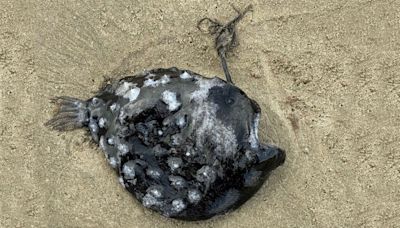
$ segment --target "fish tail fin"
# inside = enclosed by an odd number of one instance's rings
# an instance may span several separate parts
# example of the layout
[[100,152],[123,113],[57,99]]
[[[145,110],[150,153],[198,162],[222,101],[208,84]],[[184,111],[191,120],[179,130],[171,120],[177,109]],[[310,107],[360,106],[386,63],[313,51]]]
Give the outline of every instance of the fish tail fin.
[[66,131],[84,127],[88,125],[89,119],[89,113],[88,106],[87,102],[76,98],[65,96],[58,97],[54,97],[50,101],[58,106],[58,110],[54,117],[45,123],[45,126],[49,127],[55,130],[62,131]]

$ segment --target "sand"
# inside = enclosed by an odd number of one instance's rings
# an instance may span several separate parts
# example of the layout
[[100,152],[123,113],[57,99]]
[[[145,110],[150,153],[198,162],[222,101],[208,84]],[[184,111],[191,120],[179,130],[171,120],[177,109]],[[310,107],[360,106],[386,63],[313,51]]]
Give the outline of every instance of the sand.
[[[400,221],[400,1],[344,0],[322,1],[252,1],[255,9],[238,26],[240,44],[228,58],[234,82],[259,103],[263,111],[260,133],[261,140],[269,140],[287,150],[287,162],[274,172],[256,195],[241,208],[227,215],[200,222],[182,222],[164,218],[143,208],[120,185],[113,170],[108,166],[101,151],[88,138],[83,130],[61,133],[49,130],[42,125],[54,114],[54,106],[49,103],[51,96],[62,95],[89,98],[106,77],[116,77],[152,68],[177,66],[210,76],[223,75],[211,38],[196,29],[196,22],[205,15],[225,21],[235,15],[233,8],[224,1],[56,1],[0,1],[0,191],[0,227],[274,227],[399,227]],[[248,3],[241,1],[233,4],[240,9]]]

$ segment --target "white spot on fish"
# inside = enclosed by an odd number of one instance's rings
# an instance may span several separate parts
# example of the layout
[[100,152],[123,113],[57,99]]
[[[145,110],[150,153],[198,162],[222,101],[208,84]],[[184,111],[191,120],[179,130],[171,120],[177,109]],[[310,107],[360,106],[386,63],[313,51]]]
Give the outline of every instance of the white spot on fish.
[[90,121],[89,126],[90,129],[92,133],[97,133],[98,131],[98,126],[94,121]]
[[176,199],[172,201],[172,209],[176,212],[180,212],[186,208],[186,205],[182,199]]
[[149,193],[156,198],[161,198],[162,196],[162,187],[156,186],[151,186],[153,187],[149,187],[147,190],[148,194]]
[[208,97],[209,93],[209,91],[212,87],[219,86],[219,87],[223,85],[221,82],[221,80],[215,77],[212,79],[203,79],[199,78],[199,79],[196,83],[199,87],[199,89],[192,92],[190,98],[195,101],[199,103],[203,102]]
[[100,148],[105,151],[106,151],[107,147],[107,145],[105,143],[104,136],[101,136],[99,142]]
[[129,82],[124,82],[116,89],[115,94],[119,96],[123,96],[126,93],[132,88],[136,86],[136,84]]
[[260,114],[258,112],[255,117],[253,125],[250,131],[249,142],[252,148],[257,148],[259,147],[258,130],[259,122],[260,118]]
[[180,78],[183,79],[191,79],[192,77],[190,74],[185,71],[185,72],[180,75]]
[[180,134],[176,134],[171,136],[172,144],[176,146],[181,144],[183,140],[182,135]]
[[121,153],[121,155],[124,155],[129,152],[129,148],[128,145],[124,144],[118,144],[117,149],[118,147],[118,149]]
[[201,182],[212,183],[216,180],[216,173],[214,169],[209,166],[204,166],[196,172],[196,179]]
[[108,137],[107,143],[110,145],[114,145],[114,139],[115,138],[111,137],[109,139]]
[[200,191],[199,191],[195,189],[189,189],[188,192],[188,198],[189,202],[194,204],[198,203],[201,199],[201,195]]
[[143,206],[147,207],[148,208],[155,205],[159,205],[161,204],[155,197],[148,193],[143,197],[142,202]]
[[116,103],[114,103],[110,106],[110,110],[113,112],[117,111],[120,107],[120,105]]
[[167,90],[162,93],[162,101],[168,105],[168,109],[171,111],[174,111],[178,109],[181,105],[181,104],[177,99],[176,93],[172,92],[168,90]]
[[134,179],[136,174],[135,171],[135,163],[134,165],[133,161],[129,161],[125,163],[123,167],[122,172],[123,173],[125,178],[128,179]]
[[115,157],[110,157],[107,159],[111,167],[116,168],[117,166],[117,161]]
[[146,176],[147,175],[153,178],[153,179],[157,179],[161,177],[161,175],[160,171],[159,171],[155,169],[148,168],[146,172]]
[[186,124],[185,116],[181,116],[177,118],[176,121],[177,126],[180,126],[178,127],[183,128]]
[[119,183],[125,188],[126,187],[124,181],[122,177],[117,178],[119,179]]
[[160,81],[161,85],[162,83],[163,85],[168,83],[169,81],[170,83],[170,79],[168,75],[165,75],[161,77]]
[[100,128],[104,128],[106,123],[106,119],[103,117],[102,116],[99,120],[98,124]]
[[184,178],[180,176],[175,176],[171,175],[170,177],[169,175],[169,181],[170,181],[172,186],[173,186],[177,189],[181,189],[185,187],[186,186],[186,182]]
[[176,170],[177,169],[181,166],[182,162],[182,159],[177,157],[169,157],[167,161],[168,164],[172,171]]
[[146,80],[145,79],[143,87],[157,87],[160,83],[160,81],[157,81],[151,78],[150,78]]
[[126,92],[123,96],[125,98],[129,99],[130,102],[134,101],[135,100],[136,100],[140,93],[140,88],[134,87],[136,88],[133,88]]

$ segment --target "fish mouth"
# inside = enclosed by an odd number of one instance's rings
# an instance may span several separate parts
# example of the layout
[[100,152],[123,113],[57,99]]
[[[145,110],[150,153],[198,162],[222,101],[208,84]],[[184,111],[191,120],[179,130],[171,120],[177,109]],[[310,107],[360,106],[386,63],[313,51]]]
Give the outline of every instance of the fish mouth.
[[256,169],[266,171],[271,171],[282,165],[285,162],[286,158],[286,151],[276,146],[265,144],[261,144],[256,154],[257,154],[259,164],[257,166],[259,167]]

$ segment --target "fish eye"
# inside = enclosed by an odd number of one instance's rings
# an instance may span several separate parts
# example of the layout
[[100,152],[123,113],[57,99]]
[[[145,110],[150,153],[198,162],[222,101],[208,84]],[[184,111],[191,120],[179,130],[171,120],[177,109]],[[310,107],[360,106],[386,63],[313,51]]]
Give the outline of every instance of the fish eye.
[[226,103],[230,105],[234,103],[236,101],[232,98],[227,98],[226,101]]

